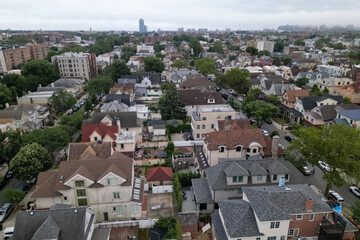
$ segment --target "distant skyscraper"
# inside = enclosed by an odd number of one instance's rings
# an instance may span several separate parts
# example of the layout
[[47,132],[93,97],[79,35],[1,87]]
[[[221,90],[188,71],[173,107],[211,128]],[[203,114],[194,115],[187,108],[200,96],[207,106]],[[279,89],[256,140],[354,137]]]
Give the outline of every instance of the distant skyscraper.
[[144,23],[144,21],[145,20],[141,19],[139,21],[139,32],[142,33],[147,33],[147,27]]

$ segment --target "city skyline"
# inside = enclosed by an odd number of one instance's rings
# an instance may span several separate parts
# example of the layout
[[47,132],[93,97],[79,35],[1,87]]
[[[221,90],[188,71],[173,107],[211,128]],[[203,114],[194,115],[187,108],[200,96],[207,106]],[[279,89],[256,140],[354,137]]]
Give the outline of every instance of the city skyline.
[[345,26],[350,24],[357,25],[356,20],[360,14],[360,1],[344,0],[341,5],[335,0],[326,1],[320,0],[315,2],[307,0],[300,2],[279,0],[276,5],[266,0],[256,0],[251,2],[245,1],[224,0],[220,3],[200,0],[195,2],[187,0],[180,5],[175,3],[159,0],[149,2],[144,0],[136,0],[135,4],[124,1],[120,4],[113,0],[105,0],[101,2],[90,1],[85,7],[80,0],[73,1],[67,0],[60,2],[39,0],[35,6],[24,0],[15,0],[3,3],[0,12],[0,29],[33,30],[39,29],[48,30],[79,30],[92,29],[98,31],[116,30],[137,31],[139,18],[146,19],[148,31],[161,30],[176,30],[181,27],[185,29],[192,28],[224,29],[229,28],[236,30],[240,29],[249,30],[273,29],[280,25],[305,25],[318,26],[323,24],[330,25],[340,25]]

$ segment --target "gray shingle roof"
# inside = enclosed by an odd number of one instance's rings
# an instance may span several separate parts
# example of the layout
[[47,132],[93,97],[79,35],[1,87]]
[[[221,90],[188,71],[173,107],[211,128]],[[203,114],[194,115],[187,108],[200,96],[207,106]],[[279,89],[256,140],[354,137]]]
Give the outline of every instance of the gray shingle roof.
[[138,118],[137,117],[137,112],[94,112],[91,119],[84,120],[82,124],[99,124],[107,114],[111,121],[112,119],[112,126],[114,126],[117,124],[116,119],[119,119],[122,128],[142,127],[143,125],[142,120]]
[[[61,240],[76,239],[80,240],[87,239],[95,216],[88,208],[82,207],[77,208],[50,210],[23,211],[17,213],[15,225],[14,239],[18,240],[41,239],[57,239]],[[86,214],[87,212],[91,214],[89,221],[90,225],[86,226]],[[58,236],[55,234],[58,233]]]
[[191,179],[195,197],[196,201],[196,203],[212,203],[212,197],[207,180],[206,178],[198,178],[196,179]]
[[148,126],[164,126],[166,125],[166,121],[164,120],[149,120],[148,122]]
[[220,201],[219,203],[220,213],[224,220],[224,225],[228,233],[231,238],[248,237],[262,236],[265,234],[260,233],[257,224],[253,210],[248,202],[241,200],[230,200],[226,201]]
[[234,162],[230,162],[227,167],[225,167],[224,171],[227,177],[240,176],[248,176],[250,175],[248,171],[236,162],[232,161]]
[[308,213],[305,207],[306,199],[309,198],[314,200],[312,212],[332,212],[331,208],[306,184],[299,184],[297,185],[287,185],[286,188],[277,186],[255,187],[244,187],[243,192],[260,221],[285,220],[292,220],[291,214],[299,214]]
[[213,230],[215,234],[217,239],[222,240],[228,240],[228,238],[221,220],[220,216],[218,212],[215,212],[215,213],[211,215],[211,218]]

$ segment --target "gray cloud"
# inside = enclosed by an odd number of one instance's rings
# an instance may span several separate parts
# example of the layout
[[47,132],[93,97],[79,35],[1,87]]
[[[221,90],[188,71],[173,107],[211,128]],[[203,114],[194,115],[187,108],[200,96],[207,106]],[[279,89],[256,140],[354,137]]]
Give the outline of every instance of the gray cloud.
[[71,30],[89,29],[91,27],[96,30],[138,30],[138,18],[143,18],[149,30],[166,29],[174,30],[179,27],[192,28],[224,29],[228,27],[234,29],[252,29],[275,28],[279,25],[286,24],[311,25],[318,25],[322,24],[335,25],[357,24],[360,14],[360,1],[356,0],[315,0],[305,0],[301,1],[295,0],[255,0],[251,1],[237,0],[223,0],[219,1],[207,0],[185,0],[181,1],[161,0],[104,0],[100,1],[66,0],[59,1],[49,0],[37,0],[33,1],[23,0],[14,0],[10,1],[2,0],[0,11],[0,29],[10,28],[15,29],[48,29]]

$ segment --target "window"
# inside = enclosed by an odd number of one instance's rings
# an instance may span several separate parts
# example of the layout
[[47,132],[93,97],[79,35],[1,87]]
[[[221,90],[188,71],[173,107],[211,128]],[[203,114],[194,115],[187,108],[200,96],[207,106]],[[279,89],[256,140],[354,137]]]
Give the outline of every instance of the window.
[[256,153],[257,149],[255,148],[251,151],[254,153]]
[[83,199],[78,199],[78,206],[87,206],[87,199],[85,198]]
[[138,205],[133,205],[132,207],[132,211],[133,213],[137,213],[140,212],[140,206]]
[[207,210],[207,204],[205,203],[200,203],[200,207],[199,205],[200,210]]
[[275,173],[273,176],[273,180],[276,181],[277,179],[277,175]]
[[205,117],[203,117],[202,120],[205,121],[208,119]]
[[276,236],[271,236],[273,237],[268,237],[267,240],[276,240]]
[[221,119],[221,116],[217,116],[217,119]]
[[285,236],[284,235],[280,237],[280,240],[285,240]]
[[107,180],[107,184],[110,185],[116,185],[116,179],[114,178],[108,178]]
[[219,152],[224,152],[225,148],[226,147],[220,147],[219,150]]
[[214,124],[211,124],[211,129],[214,129]]
[[243,182],[243,176],[234,176],[233,178],[233,182]]
[[85,197],[86,195],[86,190],[84,189],[80,189],[76,190],[76,193],[77,197]]
[[200,134],[197,134],[197,138],[200,138]]
[[117,213],[118,215],[122,215],[122,210],[121,206],[116,206],[118,207],[113,207],[113,211]]
[[202,129],[205,129],[205,124],[203,124],[202,127]]
[[257,237],[256,240],[261,240],[261,238],[259,237]]
[[83,180],[78,180],[80,181],[75,181],[75,187],[84,187],[85,185]]
[[301,220],[302,218],[302,214],[298,214],[300,215],[296,215],[296,220]]
[[261,181],[263,176],[257,176],[257,180],[260,181]]
[[120,193],[118,192],[113,192],[113,199],[120,199]]
[[67,199],[68,201],[67,196],[62,197],[64,198],[64,201],[67,201]]
[[97,141],[97,137],[94,137],[94,140]]
[[279,228],[280,224],[280,222],[276,222],[275,224],[275,228]]
[[200,129],[200,125],[197,125],[197,129]]
[[289,178],[289,174],[285,174],[285,180],[288,180]]
[[241,150],[241,146],[237,146],[236,148],[236,152],[240,152]]
[[326,220],[328,217],[328,213],[325,213],[324,216]]
[[280,224],[280,222],[271,222],[270,227],[271,229],[275,228],[279,228]]
[[309,222],[310,221],[314,221],[315,214],[310,214]]
[[124,149],[124,144],[121,144],[121,149]]
[[243,194],[242,188],[238,188],[237,193],[239,194]]
[[298,236],[299,234],[299,229],[294,229],[294,236]]
[[289,236],[293,236],[294,232],[293,228],[292,230],[291,228],[289,231]]

